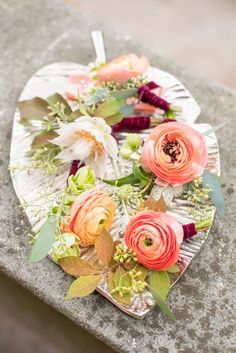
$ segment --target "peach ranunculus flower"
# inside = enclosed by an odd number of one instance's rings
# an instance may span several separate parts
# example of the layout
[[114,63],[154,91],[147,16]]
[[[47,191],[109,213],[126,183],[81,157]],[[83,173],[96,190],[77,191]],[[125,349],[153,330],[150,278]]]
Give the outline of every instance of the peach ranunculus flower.
[[139,263],[150,269],[157,270],[165,270],[176,263],[179,258],[180,245],[183,239],[183,227],[173,217],[161,212],[157,212],[150,210],[139,212],[136,216],[132,218],[125,231],[124,239],[127,246],[135,252]]
[[101,234],[104,229],[108,231],[111,227],[115,212],[115,206],[113,200],[105,193],[95,188],[87,190],[80,195],[78,197],[73,204],[70,211],[70,215],[67,220],[66,224],[62,225],[62,232],[72,232],[79,236],[81,245],[85,247],[89,246],[94,244],[97,237]]
[[156,183],[159,185],[165,186],[169,184],[176,186],[184,184],[192,180],[196,176],[202,175],[207,164],[208,159],[208,155],[204,138],[202,134],[184,123],[180,122],[170,122],[161,124],[154,128],[151,132],[143,147],[141,158],[141,164],[146,171],[152,171],[156,177]]
[[143,56],[139,58],[135,54],[131,53],[130,54],[124,55],[117,58],[108,63],[97,70],[98,81],[114,81],[117,83],[122,84],[126,82],[133,77],[135,77],[141,74],[149,67],[149,63],[147,58]]

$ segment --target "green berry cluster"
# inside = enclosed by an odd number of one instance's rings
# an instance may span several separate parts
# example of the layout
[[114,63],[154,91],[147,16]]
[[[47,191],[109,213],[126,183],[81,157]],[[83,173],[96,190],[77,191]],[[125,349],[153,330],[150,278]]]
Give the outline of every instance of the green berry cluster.
[[201,203],[209,201],[210,199],[209,192],[210,194],[211,190],[209,187],[204,187],[203,185],[202,178],[200,177],[196,178],[194,178],[190,185],[189,190],[185,193],[184,197],[189,201],[195,203]]
[[137,260],[136,253],[131,249],[126,248],[123,244],[118,244],[116,247],[116,251],[114,255],[114,260],[118,263],[125,263],[123,262],[129,263],[132,261],[137,262]]

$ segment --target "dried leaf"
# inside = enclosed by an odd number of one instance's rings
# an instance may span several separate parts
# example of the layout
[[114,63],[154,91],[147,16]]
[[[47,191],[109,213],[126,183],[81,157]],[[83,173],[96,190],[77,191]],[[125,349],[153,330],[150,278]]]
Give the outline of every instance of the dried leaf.
[[61,258],[58,263],[64,271],[70,275],[77,277],[78,276],[82,276],[99,274],[100,273],[99,269],[98,269],[88,262],[84,260],[81,258],[74,256],[70,256],[62,258]]
[[49,131],[51,132],[45,133],[46,132],[36,135],[32,143],[31,147],[34,148],[39,145],[41,145],[46,144],[50,142],[50,140],[54,139],[57,135],[54,131]]
[[83,297],[88,295],[92,293],[96,288],[98,284],[101,280],[102,279],[102,275],[92,275],[88,276],[83,276],[75,280],[70,286],[65,299],[69,299],[79,297]]
[[95,244],[95,248],[97,255],[99,259],[103,265],[108,267],[113,253],[114,245],[113,239],[109,232],[105,231],[103,231],[102,234],[97,237]]
[[40,261],[45,257],[47,256],[53,245],[53,243],[56,233],[57,229],[56,220],[54,217],[49,217],[43,225],[40,230],[37,238],[35,242],[31,253],[30,260],[31,263],[35,263]]
[[160,197],[159,200],[156,200],[150,195],[146,201],[144,203],[144,208],[148,208],[146,209],[162,212],[166,212],[167,208],[167,206],[163,196]]
[[81,113],[80,110],[80,109],[77,109],[71,113],[71,118],[75,120],[83,115]]
[[47,115],[50,111],[48,107],[48,102],[45,100],[39,97],[35,97],[35,98],[29,100],[25,100],[17,103],[17,105],[20,111],[21,119],[34,120],[40,120]]

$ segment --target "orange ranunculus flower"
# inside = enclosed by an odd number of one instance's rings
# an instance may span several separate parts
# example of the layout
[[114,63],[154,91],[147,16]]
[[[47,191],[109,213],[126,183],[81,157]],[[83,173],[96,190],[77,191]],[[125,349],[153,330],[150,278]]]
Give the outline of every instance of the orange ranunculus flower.
[[147,58],[143,56],[139,58],[135,54],[131,53],[126,55],[121,56],[113,60],[107,64],[98,69],[97,74],[99,81],[114,81],[117,83],[122,84],[130,79],[139,75],[145,71],[149,67],[149,63]]
[[148,171],[152,171],[156,177],[156,183],[163,186],[170,184],[175,186],[184,184],[192,180],[196,176],[201,176],[207,164],[208,158],[205,142],[203,135],[183,122],[170,122],[161,124],[153,129],[143,147],[141,159],[141,163],[144,169]]
[[96,189],[95,187],[84,192],[80,195],[78,197],[73,204],[70,211],[70,215],[67,220],[66,224],[62,226],[62,232],[72,232],[79,236],[82,246],[89,246],[94,244],[97,237],[101,234],[103,230],[109,230],[111,226],[114,217],[115,211],[115,206],[112,199],[105,193]]
[[157,270],[165,270],[176,263],[179,258],[180,245],[183,239],[183,228],[173,217],[161,212],[157,212],[150,210],[139,212],[130,222],[126,227],[124,239],[127,246],[135,252],[139,263],[150,269]]

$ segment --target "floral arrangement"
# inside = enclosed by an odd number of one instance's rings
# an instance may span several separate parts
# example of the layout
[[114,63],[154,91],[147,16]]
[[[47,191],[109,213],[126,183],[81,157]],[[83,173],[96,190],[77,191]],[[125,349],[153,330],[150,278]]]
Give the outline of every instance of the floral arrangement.
[[[44,173],[45,177],[67,174],[64,185],[59,185],[63,191],[50,198],[46,218],[35,231],[30,259],[32,263],[40,261],[48,255],[67,273],[75,277],[66,295],[67,299],[89,295],[97,288],[102,287],[114,301],[127,308],[137,306],[137,301],[151,307],[155,301],[169,318],[175,318],[166,301],[171,286],[184,268],[180,260],[180,248],[183,243],[211,226],[215,207],[222,216],[224,212],[224,202],[220,186],[222,182],[220,177],[209,171],[209,160],[205,135],[181,120],[181,106],[174,105],[165,99],[164,89],[159,82],[147,80],[145,73],[149,66],[147,58],[129,54],[115,59],[107,64],[103,64],[69,76],[67,89],[63,95],[56,93],[46,99],[38,97],[28,100],[20,101],[18,105],[21,122],[33,138],[31,148],[27,154],[28,165],[11,166],[11,170],[21,168],[29,172],[36,169]],[[181,194],[183,202],[191,203],[191,222],[182,224],[170,210],[171,202]]]

